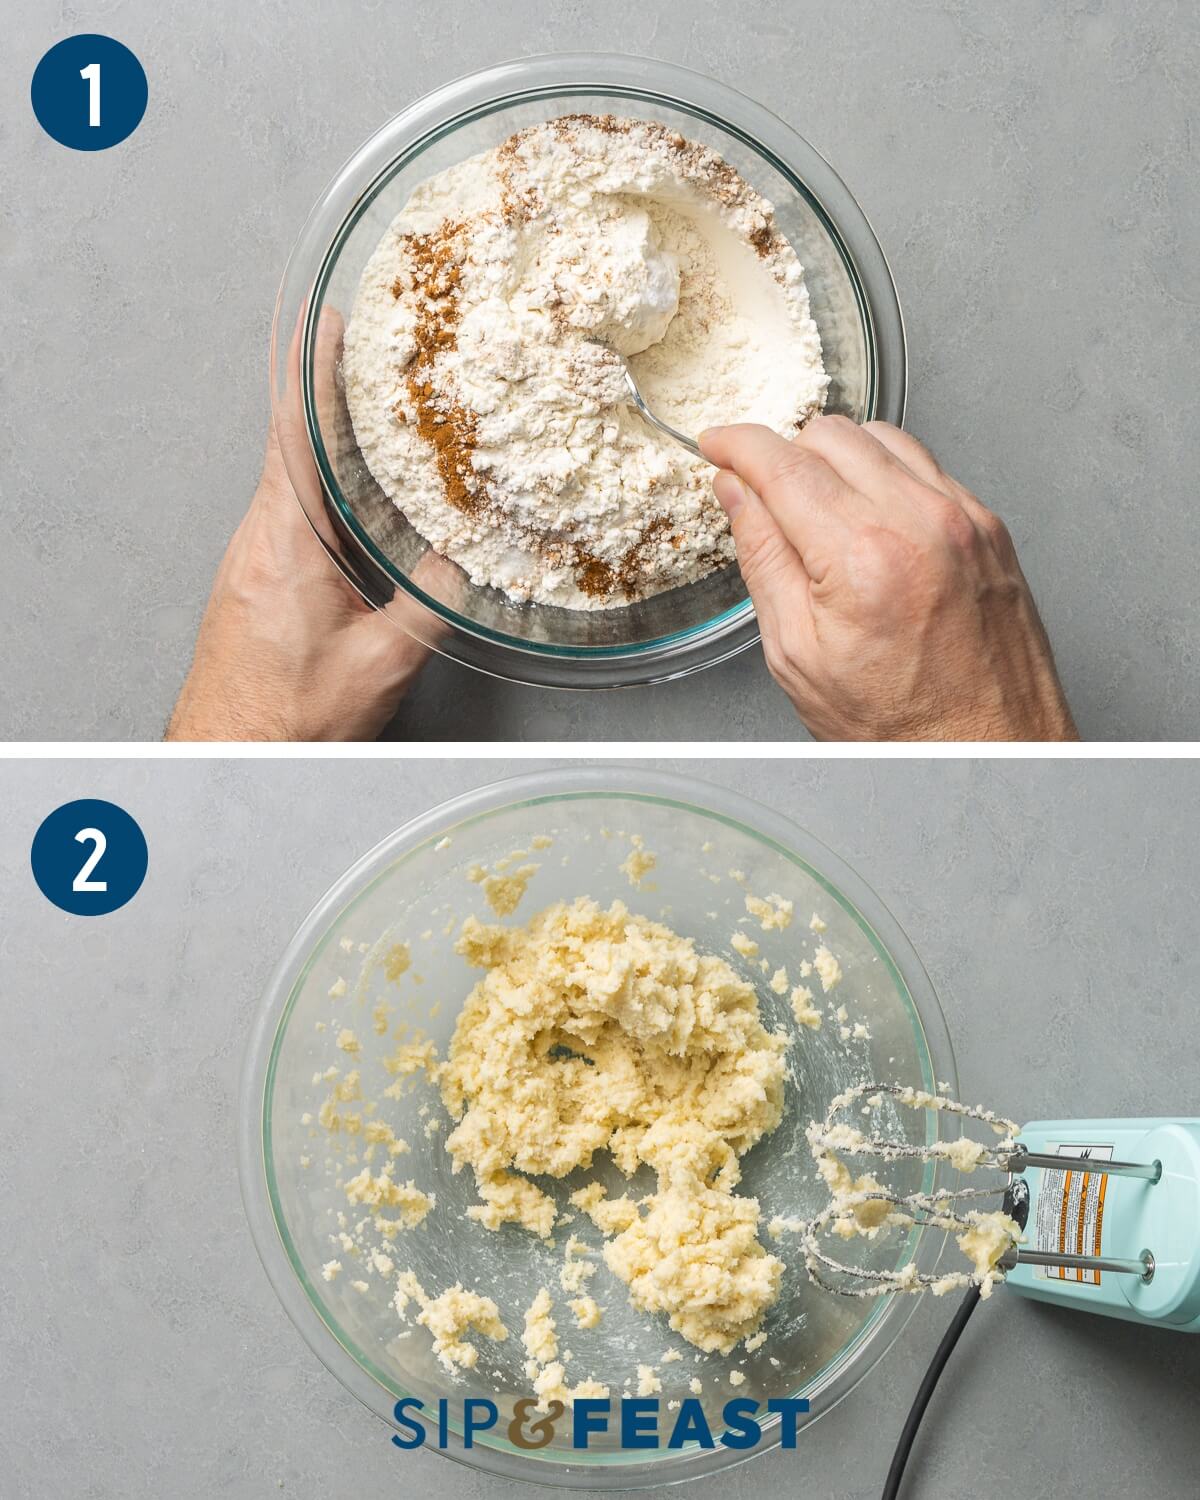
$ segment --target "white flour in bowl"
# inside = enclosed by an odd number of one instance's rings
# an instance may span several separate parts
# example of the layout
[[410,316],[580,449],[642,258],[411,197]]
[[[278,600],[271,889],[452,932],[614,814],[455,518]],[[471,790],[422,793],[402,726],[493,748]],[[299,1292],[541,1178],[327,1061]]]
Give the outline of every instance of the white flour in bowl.
[[823,404],[827,381],[800,263],[775,225],[771,206],[716,154],[656,124],[591,115],[564,117],[521,131],[494,150],[447,169],[419,186],[384,236],[364,271],[345,338],[343,369],[348,405],[363,456],[381,487],[436,550],[460,564],[476,585],[497,587],[512,599],[584,609],[618,606],[703,577],[734,557],[726,520],[711,491],[711,468],[653,430],[625,403],[620,367],[605,345],[626,354],[652,410],[688,433],[728,421],[756,421],[790,436]]

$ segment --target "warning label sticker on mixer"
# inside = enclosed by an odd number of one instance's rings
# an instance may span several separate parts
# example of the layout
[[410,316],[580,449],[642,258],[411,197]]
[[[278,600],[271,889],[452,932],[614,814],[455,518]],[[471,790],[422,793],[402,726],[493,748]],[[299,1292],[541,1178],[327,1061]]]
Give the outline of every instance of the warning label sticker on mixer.
[[[1113,1144],[1050,1144],[1045,1147],[1046,1153],[1076,1160],[1082,1165],[1043,1170],[1037,1205],[1035,1232],[1035,1248],[1042,1251],[1083,1255],[1101,1255],[1104,1209],[1108,1179],[1107,1175],[1087,1172],[1087,1159],[1111,1160],[1114,1148]],[[1038,1279],[1055,1279],[1099,1286],[1102,1274],[1095,1270],[1037,1267],[1033,1274]]]

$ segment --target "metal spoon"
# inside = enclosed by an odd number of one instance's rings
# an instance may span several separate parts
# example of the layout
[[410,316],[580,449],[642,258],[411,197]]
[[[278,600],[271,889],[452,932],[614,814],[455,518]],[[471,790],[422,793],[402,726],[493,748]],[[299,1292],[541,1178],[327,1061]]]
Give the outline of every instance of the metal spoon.
[[621,364],[630,402],[648,423],[657,430],[679,444],[696,457],[710,463],[693,439],[671,426],[653,413],[647,404],[639,389],[626,357],[609,346],[605,346]]

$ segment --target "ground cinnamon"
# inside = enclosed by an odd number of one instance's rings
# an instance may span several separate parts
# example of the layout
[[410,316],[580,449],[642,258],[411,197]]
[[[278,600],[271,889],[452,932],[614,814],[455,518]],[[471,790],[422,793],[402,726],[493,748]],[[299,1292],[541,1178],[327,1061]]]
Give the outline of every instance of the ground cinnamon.
[[[472,461],[476,443],[476,415],[456,403],[443,401],[427,375],[439,353],[456,347],[456,329],[460,316],[458,297],[461,275],[463,225],[447,220],[435,232],[403,236],[413,285],[421,311],[414,334],[416,352],[406,376],[407,389],[416,413],[418,433],[432,446],[447,500],[461,511],[472,513],[480,509],[479,476]],[[402,289],[396,282],[392,290],[397,297]]]

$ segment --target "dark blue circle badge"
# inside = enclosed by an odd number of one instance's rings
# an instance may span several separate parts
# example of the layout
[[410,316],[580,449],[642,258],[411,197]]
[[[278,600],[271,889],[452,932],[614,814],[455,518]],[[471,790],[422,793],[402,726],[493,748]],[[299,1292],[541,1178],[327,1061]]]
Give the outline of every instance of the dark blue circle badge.
[[32,842],[31,863],[34,879],[45,897],[60,909],[77,916],[100,916],[113,912],[130,901],[142,885],[149,861],[145,838],[137,822],[119,806],[103,800],[85,799],[61,805],[43,821]]
[[117,145],[134,131],[145,113],[148,95],[146,75],[136,56],[121,43],[101,34],[76,34],[52,47],[37,64],[31,84],[31,103],[38,121],[47,134],[63,145],[79,151],[99,151]]

